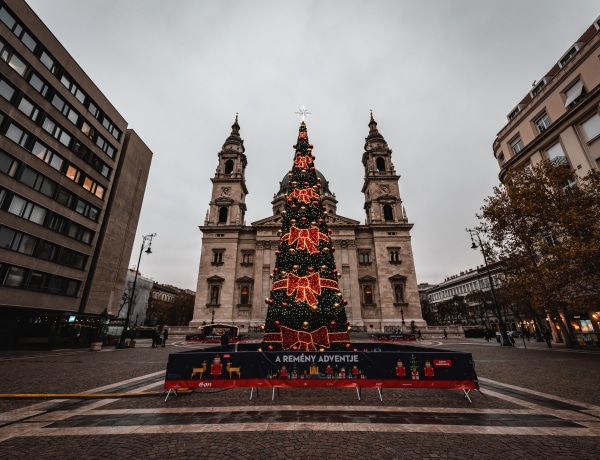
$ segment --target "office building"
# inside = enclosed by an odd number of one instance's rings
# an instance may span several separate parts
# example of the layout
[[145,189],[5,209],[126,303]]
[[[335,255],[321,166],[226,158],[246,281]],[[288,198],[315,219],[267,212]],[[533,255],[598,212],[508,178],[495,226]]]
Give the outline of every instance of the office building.
[[0,0],[0,348],[36,344],[65,345],[85,342],[98,317],[110,317],[118,312],[152,156],[150,150],[67,51],[23,0]]

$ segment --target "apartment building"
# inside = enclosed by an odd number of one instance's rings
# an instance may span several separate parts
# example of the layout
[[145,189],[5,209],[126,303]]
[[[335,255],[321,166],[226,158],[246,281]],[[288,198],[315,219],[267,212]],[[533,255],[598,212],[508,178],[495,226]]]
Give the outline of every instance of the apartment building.
[[[564,53],[544,75],[536,79],[529,90],[517,105],[507,114],[508,122],[499,132],[493,144],[493,151],[500,168],[500,181],[504,179],[508,171],[514,168],[525,168],[547,159],[557,166],[567,166],[575,170],[575,175],[563,186],[568,187],[577,185],[578,179],[583,177],[590,171],[600,169],[600,16],[587,29]],[[568,322],[577,340],[583,344],[598,344],[600,340],[600,313],[590,305],[574,310],[561,321],[557,316],[548,314],[542,327],[552,329],[557,340],[561,340],[561,324]]]
[[[440,283],[432,286],[424,286],[422,291],[430,311],[430,319],[434,320],[436,324],[453,324],[457,322],[464,325],[475,325],[493,330],[500,330],[500,324],[498,313],[500,313],[510,329],[514,330],[519,320],[510,306],[500,303],[497,312],[494,304],[490,280],[491,279],[496,290],[501,286],[502,270],[500,264],[492,264],[489,268],[484,265],[449,276]],[[467,306],[464,312],[457,317],[450,317],[442,318],[438,310],[438,305],[452,300],[456,296],[464,298]],[[476,300],[468,298],[474,295],[485,296],[487,302],[483,303],[481,297]]]
[[500,168],[500,181],[504,178],[508,170],[512,168],[526,167],[547,159],[557,164],[568,165],[575,169],[577,177],[584,177],[589,170],[600,168],[600,58],[600,17],[583,34],[578,40],[569,47],[548,72],[535,80],[532,86],[522,99],[507,115],[508,122],[499,132],[493,144],[493,151]]

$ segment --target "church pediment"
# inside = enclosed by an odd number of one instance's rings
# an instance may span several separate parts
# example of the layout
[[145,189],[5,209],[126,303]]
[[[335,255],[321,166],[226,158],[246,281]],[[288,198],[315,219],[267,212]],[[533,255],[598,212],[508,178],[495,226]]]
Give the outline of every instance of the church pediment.
[[354,227],[355,226],[360,225],[360,222],[340,215],[329,215],[327,218],[327,224],[329,227],[344,226],[350,226]]
[[[344,227],[348,226],[352,227],[360,225],[360,222],[343,216],[337,215],[331,215],[326,218],[327,225],[332,228],[339,227]],[[250,223],[254,227],[262,227],[281,226],[281,221],[282,217],[279,215],[275,215]]]
[[254,279],[247,276],[243,276],[237,279],[236,280],[237,283],[253,283]]
[[387,203],[399,201],[399,198],[393,195],[389,194],[385,194],[375,198],[375,201],[384,203],[383,202]]
[[251,223],[252,228],[253,227],[267,227],[276,226],[281,227],[282,223],[281,221],[282,217],[279,215],[275,215],[277,216],[271,216]]
[[233,203],[233,199],[229,197],[222,196],[214,200],[215,204],[220,205],[230,205]]
[[389,278],[390,281],[393,282],[403,282],[407,280],[407,277],[399,274],[397,274],[390,277]]
[[370,282],[375,282],[376,280],[377,279],[369,275],[367,275],[360,278],[359,277],[359,282],[363,283]]
[[206,280],[210,283],[222,283],[226,280],[225,279],[216,275],[214,275],[210,277]]

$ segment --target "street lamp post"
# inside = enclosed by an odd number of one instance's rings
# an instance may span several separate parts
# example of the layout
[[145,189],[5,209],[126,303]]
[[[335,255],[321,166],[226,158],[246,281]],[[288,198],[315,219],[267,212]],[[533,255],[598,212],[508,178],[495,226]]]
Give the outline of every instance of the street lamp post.
[[[501,312],[497,299],[492,276],[489,267],[487,257],[483,248],[479,233],[475,230],[469,229],[467,228],[471,238],[472,244],[471,248],[475,249],[479,248],[482,254],[490,285],[494,307],[496,314],[500,323],[501,332],[501,344],[505,346],[511,346],[512,344],[509,339],[507,333],[506,325]],[[474,234],[477,239],[479,245],[476,244],[474,238]]]
[[[129,328],[129,319],[130,317],[132,304],[135,292],[139,268],[141,261],[142,254],[145,248],[147,254],[152,254],[151,248],[152,238],[156,236],[156,232],[152,234],[143,236],[143,241],[141,247],[135,274],[134,279],[132,286],[131,292],[128,298],[128,303],[125,322],[120,338],[117,348],[126,348],[125,343],[127,332]],[[148,245],[146,247],[146,241],[148,241]]]
[[402,306],[400,310],[401,312],[401,332],[404,333],[405,324],[404,313],[402,308]]
[[521,335],[523,342],[524,347],[526,350],[525,336],[524,332],[525,328],[523,325],[524,321],[523,323],[520,318],[518,309],[517,307],[513,307],[513,315],[515,316],[515,320],[519,322],[517,323],[520,324],[521,331]]

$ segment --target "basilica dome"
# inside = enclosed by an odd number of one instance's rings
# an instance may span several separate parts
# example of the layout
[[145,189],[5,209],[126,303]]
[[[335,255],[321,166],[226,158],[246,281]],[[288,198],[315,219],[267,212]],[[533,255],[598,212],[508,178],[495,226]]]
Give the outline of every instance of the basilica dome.
[[[330,191],[328,181],[322,173],[318,170],[316,170],[317,177],[320,179],[321,186],[319,190],[319,194],[322,200],[322,204],[326,206],[327,210],[333,214],[336,214],[337,201],[335,194]],[[287,172],[280,182],[280,187],[277,193],[275,194],[272,202],[273,206],[273,215],[278,214],[285,209],[286,201],[284,196],[288,193],[289,181],[289,177]]]
[[[322,195],[328,195],[333,193],[330,191],[328,182],[323,174],[318,170],[316,170],[317,177],[320,179],[321,186],[320,191]],[[289,182],[289,177],[287,172],[280,183],[280,188],[277,195],[283,195],[288,192]]]

